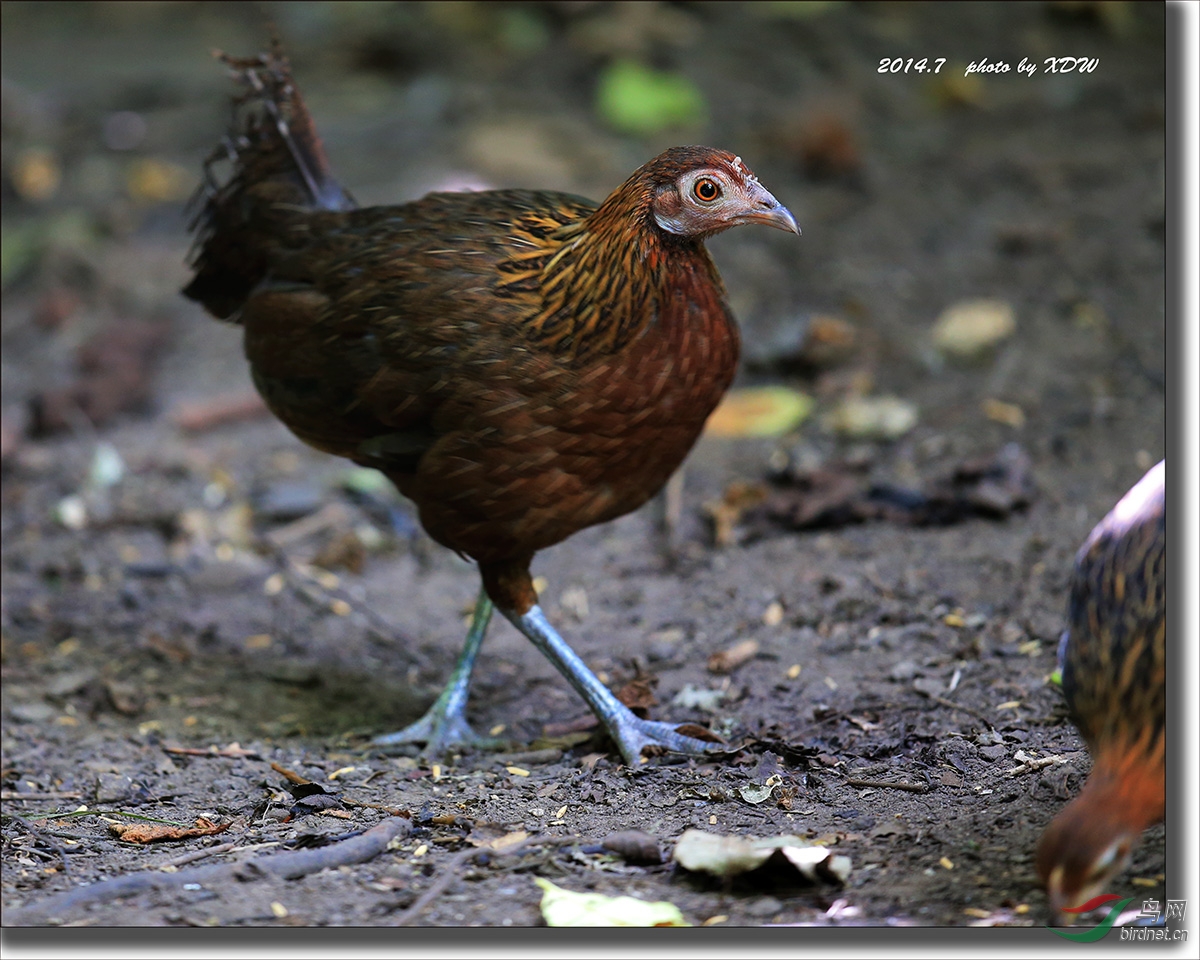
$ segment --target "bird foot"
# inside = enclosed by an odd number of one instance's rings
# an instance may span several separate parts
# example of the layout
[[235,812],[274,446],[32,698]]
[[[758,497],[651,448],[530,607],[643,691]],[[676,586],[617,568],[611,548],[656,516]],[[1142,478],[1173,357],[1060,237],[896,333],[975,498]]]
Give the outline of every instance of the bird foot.
[[644,762],[643,751],[648,748],[695,755],[728,751],[724,744],[705,741],[679,733],[677,725],[638,718],[598,679],[548,622],[539,606],[535,604],[522,615],[513,610],[501,609],[502,614],[527,637],[565,677],[588,704],[616,743],[627,765],[636,766]]
[[648,748],[653,752],[669,752],[693,755],[701,755],[729,751],[724,743],[707,741],[679,733],[675,724],[645,720],[629,715],[612,717],[608,725],[610,734],[615,741],[626,763],[632,767],[646,762],[644,751]]
[[406,744],[425,744],[419,755],[425,758],[440,758],[454,752],[460,752],[465,749],[496,749],[506,744],[502,739],[481,736],[474,731],[461,713],[450,714],[438,709],[440,704],[436,703],[427,713],[412,724],[398,731],[373,738],[372,745],[385,748]]
[[464,647],[447,684],[435,702],[421,718],[399,731],[372,739],[373,746],[390,747],[402,744],[425,744],[419,755],[430,759],[443,757],[452,752],[466,748],[495,749],[506,745],[505,740],[477,735],[466,720],[465,707],[472,669],[493,611],[492,604],[485,591],[481,590]]

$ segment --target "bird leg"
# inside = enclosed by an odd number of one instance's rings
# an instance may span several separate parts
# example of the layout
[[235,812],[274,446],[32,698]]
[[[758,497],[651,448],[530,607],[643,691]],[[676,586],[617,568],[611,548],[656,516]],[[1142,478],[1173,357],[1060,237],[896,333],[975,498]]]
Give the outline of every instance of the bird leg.
[[466,746],[483,748],[499,746],[502,740],[478,736],[466,721],[465,709],[473,667],[492,615],[493,605],[486,592],[481,589],[476,604],[464,646],[448,682],[436,701],[421,718],[401,730],[374,738],[373,745],[382,746],[411,743],[424,743],[423,757],[443,757],[454,748]]
[[617,745],[627,765],[636,766],[641,762],[644,747],[655,746],[679,753],[702,754],[723,749],[722,745],[679,734],[672,724],[641,719],[624,706],[614,695],[591,671],[555,630],[535,602],[524,614],[500,607],[500,612],[562,673],[602,722]]

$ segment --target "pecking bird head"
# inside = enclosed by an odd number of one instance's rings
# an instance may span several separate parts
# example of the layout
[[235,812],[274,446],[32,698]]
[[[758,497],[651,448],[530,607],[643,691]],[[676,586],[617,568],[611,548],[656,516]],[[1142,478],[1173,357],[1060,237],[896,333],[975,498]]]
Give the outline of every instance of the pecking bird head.
[[1069,916],[1064,918],[1064,909],[1081,905],[1099,894],[1108,892],[1114,880],[1129,864],[1131,853],[1140,833],[1140,828],[1132,829],[1101,815],[1098,820],[1090,804],[1080,804],[1081,796],[1060,813],[1043,835],[1037,850],[1037,869],[1047,891],[1054,923],[1070,922]]
[[1124,729],[1104,730],[1099,738],[1090,738],[1089,747],[1093,755],[1093,767],[1081,793],[1058,814],[1040,839],[1036,856],[1037,871],[1046,887],[1055,922],[1060,922],[1065,908],[1079,906],[1101,893],[1112,892],[1111,885],[1129,864],[1132,852],[1143,830],[1165,817],[1165,776],[1163,727],[1135,713],[1121,716]]
[[800,231],[791,213],[767,191],[740,158],[728,152],[706,147],[676,147],[667,151],[645,165],[638,173],[644,175],[651,189],[651,215],[659,228],[676,236],[701,239],[742,224],[762,224],[799,235]]

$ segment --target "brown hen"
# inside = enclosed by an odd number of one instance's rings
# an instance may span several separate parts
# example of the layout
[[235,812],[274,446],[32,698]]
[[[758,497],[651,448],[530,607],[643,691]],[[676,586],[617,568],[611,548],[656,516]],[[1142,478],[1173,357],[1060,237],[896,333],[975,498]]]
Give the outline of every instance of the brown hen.
[[[739,337],[704,239],[739,224],[758,223],[799,234],[793,217],[760,183],[736,155],[706,147],[674,147],[639,168],[601,204],[561,193],[517,189],[435,195],[398,206],[358,209],[338,184],[282,55],[224,59],[248,88],[232,134],[206,167],[192,281],[184,292],[218,317],[240,323],[254,382],[272,410],[302,441],[381,471],[416,505],[429,536],[478,562],[483,585],[463,652],[446,688],[424,718],[376,743],[424,742],[430,755],[477,741],[464,716],[470,673],[494,605],[561,671],[603,722],[627,763],[637,763],[645,746],[698,754],[714,745],[632,715],[592,673],[543,617],[529,572],[533,555],[583,528],[624,515],[654,495],[683,460],[734,375]],[[222,186],[207,171],[220,158],[233,161],[233,175]]]
[[1070,593],[1067,629],[1059,653],[1063,690],[1072,719],[1087,744],[1092,757],[1092,769],[1082,792],[1055,818],[1042,837],[1037,852],[1037,869],[1047,889],[1056,920],[1065,908],[1081,905],[1104,890],[1127,865],[1134,845],[1145,828],[1165,818],[1166,547],[1164,465],[1162,461],[1145,475],[1095,528],[1077,555]]

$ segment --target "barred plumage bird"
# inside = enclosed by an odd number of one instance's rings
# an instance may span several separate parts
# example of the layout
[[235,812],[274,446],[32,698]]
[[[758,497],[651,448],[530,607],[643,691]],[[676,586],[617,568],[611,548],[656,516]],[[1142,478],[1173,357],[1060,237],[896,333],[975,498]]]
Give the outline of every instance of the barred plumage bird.
[[639,168],[601,204],[563,193],[523,190],[436,194],[404,205],[359,209],[334,178],[314,127],[292,80],[286,59],[277,52],[250,59],[223,58],[247,89],[232,136],[212,159],[232,159],[233,175],[222,185],[209,176],[196,222],[195,276],[184,292],[215,315],[241,324],[254,382],[276,416],[311,446],[381,470],[415,505],[431,538],[479,562],[482,588],[463,653],[448,686],[424,718],[377,743],[423,742],[431,755],[478,739],[466,722],[464,708],[471,669],[494,605],[561,671],[604,723],[627,763],[637,762],[645,746],[700,753],[713,745],[678,733],[671,724],[638,719],[601,684],[543,617],[529,572],[533,554],[586,527],[631,512],[659,490],[686,455],[735,373],[739,336],[704,238],[741,224],[758,223],[799,234],[794,219],[736,155],[706,147],[674,147]]
[[1165,818],[1166,545],[1164,463],[1160,462],[1143,477],[1095,528],[1077,555],[1070,591],[1068,627],[1059,651],[1063,690],[1071,716],[1092,755],[1092,768],[1082,792],[1054,819],[1040,840],[1036,866],[1046,887],[1056,919],[1065,907],[1078,906],[1104,891],[1126,866],[1143,829]]

